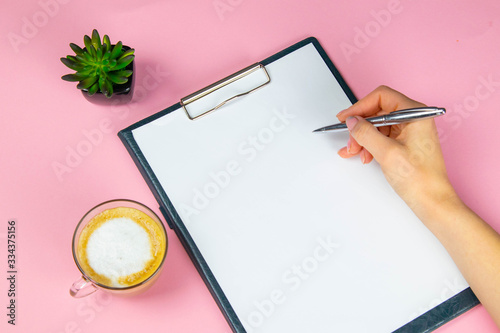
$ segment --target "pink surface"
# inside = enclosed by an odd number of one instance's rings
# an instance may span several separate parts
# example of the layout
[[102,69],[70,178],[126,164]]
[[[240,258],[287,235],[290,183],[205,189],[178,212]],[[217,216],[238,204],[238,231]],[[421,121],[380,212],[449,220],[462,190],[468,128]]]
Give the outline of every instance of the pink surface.
[[[79,218],[92,206],[108,199],[127,198],[139,201],[158,211],[155,200],[116,134],[119,130],[176,102],[185,95],[309,36],[316,36],[359,98],[381,84],[389,85],[426,104],[447,107],[449,115],[437,120],[450,177],[464,201],[499,231],[498,200],[500,196],[499,155],[495,150],[500,138],[497,127],[500,119],[500,4],[496,1],[411,1],[407,0],[309,1],[220,0],[198,1],[115,1],[25,0],[4,2],[0,19],[0,72],[3,78],[0,82],[1,109],[0,266],[2,274],[0,281],[1,332],[129,332],[161,329],[168,332],[230,332],[229,327],[174,233],[168,229],[170,244],[164,271],[156,285],[142,296],[124,299],[101,293],[79,300],[70,298],[67,288],[80,276],[71,256],[71,237]],[[136,93],[131,104],[117,107],[96,106],[86,101],[72,84],[61,81],[60,76],[69,72],[58,59],[70,53],[69,42],[82,45],[83,34],[90,34],[93,28],[110,35],[112,42],[120,40],[136,49]],[[15,327],[7,324],[7,256],[6,235],[9,218],[17,221],[17,314]],[[479,306],[440,328],[437,332],[499,332],[484,309]],[[67,162],[69,152],[77,149],[86,153]],[[71,164],[64,172],[55,173],[54,164],[66,165]],[[94,142],[88,145],[90,134]]]

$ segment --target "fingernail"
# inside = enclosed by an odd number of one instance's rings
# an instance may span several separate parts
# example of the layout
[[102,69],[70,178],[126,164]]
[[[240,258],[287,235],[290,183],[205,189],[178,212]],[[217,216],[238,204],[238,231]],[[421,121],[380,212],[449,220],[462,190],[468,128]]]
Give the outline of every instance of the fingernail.
[[365,153],[366,152],[362,151],[361,150],[360,157],[362,164],[365,164],[366,159],[365,157]]
[[346,148],[347,152],[350,153],[351,143],[351,138],[349,137]]
[[358,120],[357,118],[353,117],[348,117],[346,120],[346,124],[349,130],[352,130],[355,125],[357,124]]
[[336,115],[337,117],[346,111],[348,109],[343,109],[345,110],[342,110]]

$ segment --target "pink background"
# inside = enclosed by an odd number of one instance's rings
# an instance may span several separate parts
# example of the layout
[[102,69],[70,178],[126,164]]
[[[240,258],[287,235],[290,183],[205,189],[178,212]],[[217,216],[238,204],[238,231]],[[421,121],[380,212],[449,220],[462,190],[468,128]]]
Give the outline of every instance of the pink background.
[[[99,293],[84,299],[71,299],[67,288],[80,276],[71,256],[71,237],[78,219],[92,206],[107,199],[128,198],[144,203],[159,213],[157,203],[116,134],[119,130],[176,102],[185,95],[309,36],[316,36],[358,97],[362,97],[380,84],[389,85],[426,104],[447,107],[449,114],[437,121],[450,177],[464,201],[495,228],[500,230],[498,215],[500,189],[498,144],[500,116],[500,3],[494,0],[462,1],[405,0],[307,1],[221,0],[189,1],[122,0],[118,1],[25,0],[3,2],[0,16],[0,95],[1,99],[0,246],[0,328],[9,332],[128,332],[158,329],[169,332],[230,332],[229,327],[174,233],[168,229],[170,243],[165,270],[155,286],[143,295],[128,300]],[[97,106],[86,101],[73,85],[59,78],[70,72],[58,59],[70,53],[69,42],[83,45],[83,34],[90,34],[93,28],[110,35],[112,43],[120,40],[136,49],[136,93],[131,104],[117,107]],[[17,326],[7,325],[7,269],[6,234],[8,219],[17,220]],[[440,328],[437,332],[499,332],[481,305]],[[61,173],[54,171],[54,165],[67,165],[68,151],[78,149],[85,152]],[[94,143],[89,146],[86,134],[97,132]]]

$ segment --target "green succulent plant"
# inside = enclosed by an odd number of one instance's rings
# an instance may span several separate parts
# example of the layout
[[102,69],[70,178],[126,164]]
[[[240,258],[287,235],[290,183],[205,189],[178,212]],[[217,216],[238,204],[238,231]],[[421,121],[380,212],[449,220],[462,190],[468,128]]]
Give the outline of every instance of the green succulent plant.
[[85,47],[83,49],[73,43],[69,44],[75,55],[69,55],[65,58],[61,58],[61,62],[69,68],[76,71],[76,73],[65,75],[61,77],[64,81],[79,82],[76,88],[88,91],[88,95],[92,95],[99,91],[109,98],[113,95],[115,85],[119,85],[127,83],[133,71],[125,68],[134,60],[134,49],[125,49],[121,41],[112,46],[108,35],[104,35],[102,43],[98,31],[94,29],[91,37],[84,35],[84,43]]

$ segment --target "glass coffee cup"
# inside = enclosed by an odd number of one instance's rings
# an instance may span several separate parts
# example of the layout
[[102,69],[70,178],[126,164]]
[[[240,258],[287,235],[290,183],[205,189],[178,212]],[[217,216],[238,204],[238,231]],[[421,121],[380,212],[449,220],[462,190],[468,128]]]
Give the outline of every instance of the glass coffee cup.
[[70,291],[71,296],[78,298],[89,295],[99,289],[120,295],[135,295],[148,289],[157,279],[161,272],[166,255],[168,244],[167,234],[163,224],[154,212],[139,202],[125,199],[118,199],[104,202],[89,210],[78,223],[73,236],[72,246],[73,258],[83,276],[71,286]]

